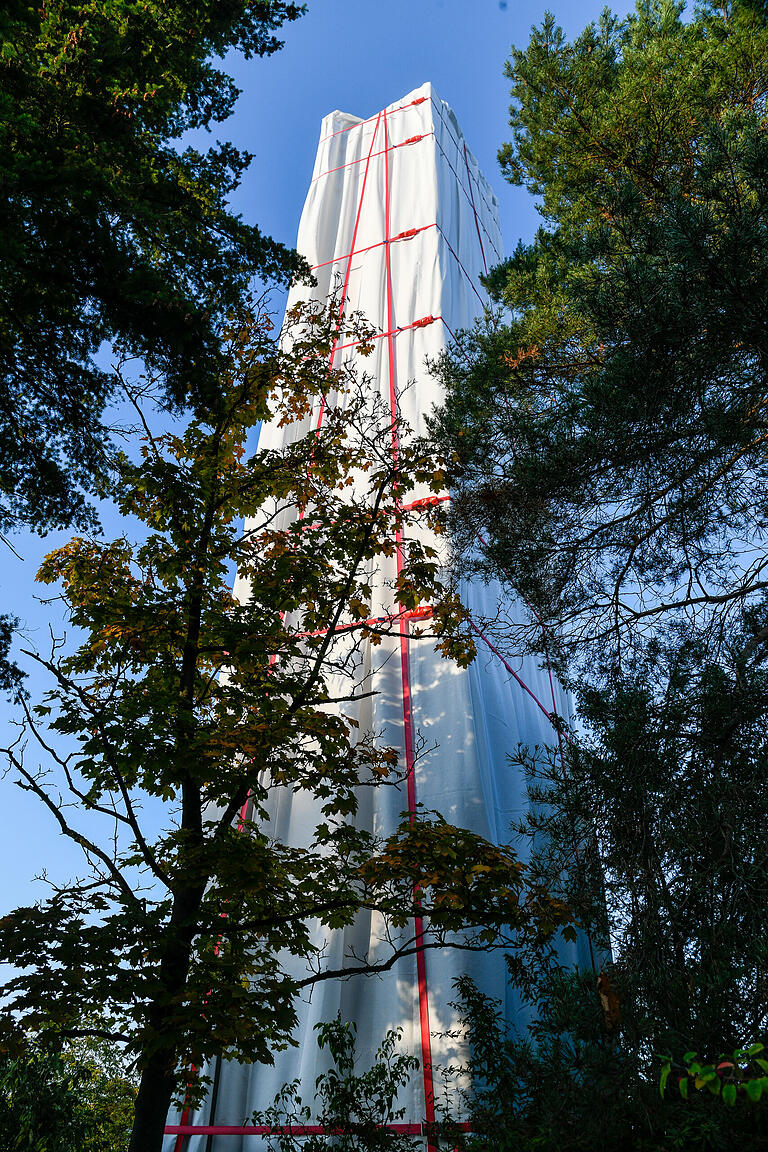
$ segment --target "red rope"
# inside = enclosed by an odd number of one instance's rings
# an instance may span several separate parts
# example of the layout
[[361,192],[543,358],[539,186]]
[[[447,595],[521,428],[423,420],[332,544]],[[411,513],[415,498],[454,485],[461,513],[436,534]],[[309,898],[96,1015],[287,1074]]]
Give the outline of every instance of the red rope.
[[438,231],[450,253],[452,254],[458,265],[473,291],[482,305],[485,306],[486,301],[480,293],[471,277],[467,271],[458,255],[450,243],[443,229],[438,224]]
[[[291,1125],[282,1127],[219,1125],[196,1125],[181,1124],[165,1126],[165,1135],[177,1134],[181,1137],[195,1135],[250,1135],[254,1136],[291,1135],[300,1137],[314,1135],[344,1135],[344,1129],[329,1129],[320,1125]],[[396,1134],[418,1136],[429,1134],[429,1125],[416,1123],[384,1124],[385,1130]],[[464,1132],[471,1132],[474,1128],[468,1123],[460,1123],[454,1126]]]
[[[367,158],[354,226],[341,297],[338,316],[339,332],[347,297],[353,256],[361,217],[371,159],[381,118],[381,113],[378,114]],[[338,349],[338,335],[334,341],[329,359],[328,372],[332,368],[335,355]],[[320,429],[323,419],[325,404],[325,396],[322,397],[316,430]]]
[[[548,711],[538,698],[511,666],[501,653],[475,623],[469,616],[468,621],[472,629],[484,642],[488,647],[499,659],[507,670],[513,677],[516,681],[531,698],[553,726],[557,729],[555,722],[554,715]],[[574,743],[566,733],[565,737],[569,742]]]
[[[414,920],[419,1010],[426,1121],[433,1125],[435,1117],[428,996],[425,955],[420,946],[423,942],[423,918],[417,915]],[[399,448],[397,429],[397,401],[391,257],[390,232],[390,187],[389,154],[385,151],[385,210],[386,270],[387,338],[393,466],[396,474],[398,464]],[[405,754],[408,804],[411,822],[415,822],[416,804],[415,760],[413,742],[413,721],[409,670],[408,625],[406,621],[400,640],[401,671]],[[402,531],[399,524],[396,531],[396,562],[398,579],[403,567]],[[384,114],[385,150],[388,133],[386,108]],[[418,887],[413,892],[418,897]]]
[[[331,139],[338,135],[346,133],[356,128],[361,127],[377,118],[373,116],[365,120],[358,121],[354,124],[350,125],[343,129],[338,130],[321,139],[319,143],[323,143],[327,140]],[[396,113],[421,104],[427,101],[428,97],[421,97],[400,106],[388,113],[390,117]],[[378,112],[378,117],[382,114]]]
[[[443,114],[442,108],[432,98],[432,103],[440,119],[446,134],[459,152],[462,146],[459,141],[453,134]],[[493,213],[493,209],[486,196],[478,180],[477,186],[479,195],[489,212]],[[501,254],[491,240],[491,245],[497,258],[501,260]],[[489,241],[491,236],[488,236]],[[464,143],[462,138],[462,144]]]
[[[543,640],[546,665],[549,681],[553,710],[556,711],[556,701],[552,669],[549,654],[549,644],[548,631],[544,621],[534,607],[525,600],[526,606],[536,619],[540,627]],[[591,965],[593,973],[597,974],[597,967],[591,932],[587,927],[585,933],[588,945]],[[559,726],[557,730],[558,740],[558,749],[561,766],[565,766],[563,743],[563,734]],[[580,855],[578,844],[574,838],[574,853],[577,865],[580,866]],[[475,534],[483,547],[488,548],[487,544],[481,533],[475,527]],[[501,572],[511,583],[511,578],[506,570],[502,567]],[[573,743],[569,738],[569,742]]]
[[[419,135],[415,135],[403,141],[387,146],[386,148],[372,154],[374,158],[397,149],[417,143],[430,136],[434,135],[434,132],[430,132]],[[324,170],[312,179],[312,183],[326,176],[353,166],[363,163],[363,159],[359,158],[330,169]]]
[[[441,153],[446,163],[453,173],[456,178],[458,184],[471,206],[472,201],[465,185],[441,144],[436,135],[435,140],[436,146]],[[489,233],[484,224],[480,220],[480,226],[485,234],[498,259],[502,259],[493,242]]]

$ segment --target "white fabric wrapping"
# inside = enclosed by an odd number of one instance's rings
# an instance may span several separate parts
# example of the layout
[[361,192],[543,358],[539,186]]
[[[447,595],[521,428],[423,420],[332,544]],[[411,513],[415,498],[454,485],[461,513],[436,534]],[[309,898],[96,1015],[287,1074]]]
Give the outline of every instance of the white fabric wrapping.
[[[383,334],[389,330],[386,265],[387,203],[389,207],[392,327],[403,331],[374,341],[374,352],[360,364],[389,404],[391,346],[402,415],[418,433],[426,431],[425,417],[441,399],[439,385],[424,365],[443,351],[453,331],[470,326],[483,309],[482,273],[503,257],[496,198],[467,147],[452,111],[427,83],[387,108],[386,133],[383,113],[364,121],[336,111],[323,120],[313,178],[300,224],[297,247],[317,272],[316,298],[323,299],[345,276],[356,224],[355,252],[350,263],[346,311],[358,310]],[[418,760],[415,776],[417,802],[499,843],[509,840],[510,824],[524,816],[529,804],[524,778],[507,760],[520,744],[551,744],[554,732],[541,708],[481,640],[476,662],[466,671],[437,655],[425,639],[409,642],[409,671],[414,726],[433,750]],[[368,1065],[387,1028],[401,1026],[406,1047],[421,1060],[422,1042],[416,961],[409,958],[383,978],[321,983],[300,1007],[299,1046],[276,1054],[273,1067],[223,1062],[212,1117],[210,1100],[185,1118],[190,1125],[246,1125],[255,1109],[265,1109],[284,1083],[300,1078],[304,1100],[311,1103],[321,1062],[312,1028],[340,1013],[356,1022],[360,1066]],[[439,1036],[455,1023],[449,1005],[454,977],[468,971],[486,991],[504,1002],[509,1020],[524,1026],[525,1016],[507,987],[503,956],[473,956],[448,950],[425,955],[432,1062],[445,1065],[467,1055]],[[395,638],[363,654],[375,695],[361,702],[354,713],[363,730],[380,731],[382,740],[404,751],[402,688],[399,642]],[[272,834],[293,843],[305,843],[316,821],[308,799],[284,797],[272,815]],[[362,916],[354,929],[330,935],[326,962],[336,968],[351,951],[379,955],[378,924]],[[404,793],[388,788],[364,795],[358,819],[377,832],[389,832],[407,805]],[[252,1152],[265,1146],[260,1136],[199,1134],[187,1136],[178,1146],[188,1152]],[[524,660],[514,669],[546,709],[568,715],[568,702],[533,660]],[[474,583],[462,590],[466,605],[478,617],[495,615],[500,589]],[[376,573],[374,614],[393,613],[394,562]],[[415,1074],[405,1099],[408,1123],[426,1119],[423,1075]],[[260,445],[279,448],[286,431],[271,424],[262,429]],[[289,304],[308,295],[308,288],[294,288]],[[177,1136],[168,1135],[164,1152],[177,1149]],[[417,328],[408,326],[431,315],[433,322]],[[395,239],[412,228],[420,230],[411,238]]]

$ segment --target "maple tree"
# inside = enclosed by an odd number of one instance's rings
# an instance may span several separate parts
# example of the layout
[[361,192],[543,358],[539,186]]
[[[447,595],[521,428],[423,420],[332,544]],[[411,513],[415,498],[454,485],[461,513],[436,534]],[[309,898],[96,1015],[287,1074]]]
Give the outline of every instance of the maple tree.
[[[384,838],[355,825],[360,792],[402,782],[398,756],[344,714],[367,689],[356,655],[363,644],[399,635],[401,613],[425,608],[418,629],[449,657],[466,664],[474,655],[459,601],[441,571],[439,556],[418,524],[438,525],[430,501],[405,502],[415,484],[437,493],[445,484],[440,460],[402,427],[397,462],[392,461],[393,419],[349,366],[328,371],[339,326],[319,304],[293,310],[281,343],[259,310],[232,318],[222,338],[230,359],[216,405],[176,429],[151,430],[156,380],[122,381],[139,419],[140,453],[120,453],[110,495],[125,518],[125,534],[112,541],[80,535],[45,559],[38,579],[59,585],[80,644],[71,652],[25,653],[54,677],[46,704],[35,706],[21,696],[25,730],[46,759],[33,768],[22,739],[7,750],[21,786],[41,798],[62,832],[81,846],[89,865],[88,877],[58,888],[37,906],[17,909],[0,920],[0,959],[12,961],[18,973],[6,983],[6,1007],[32,1028],[44,1025],[64,1037],[103,1033],[137,1058],[140,1078],[131,1152],[159,1150],[172,1094],[212,1055],[269,1062],[273,1048],[289,1044],[301,989],[339,974],[324,967],[312,920],[331,930],[351,923],[362,909],[379,912],[388,928],[389,954],[351,958],[343,973],[383,971],[421,947],[483,948],[568,927],[570,912],[527,879],[515,852],[445,823],[436,813],[411,812]],[[269,823],[276,795],[287,792],[312,797],[316,827],[301,847],[279,841]],[[401,530],[403,563],[390,595],[399,612],[374,620],[371,587],[379,560],[393,554]],[[284,448],[248,451],[247,437],[259,422],[272,419],[289,429]],[[371,334],[346,319],[363,354]],[[236,597],[230,588],[234,566],[250,591]],[[314,429],[309,414],[324,395],[323,427]],[[413,932],[417,912],[424,922],[424,937]]]

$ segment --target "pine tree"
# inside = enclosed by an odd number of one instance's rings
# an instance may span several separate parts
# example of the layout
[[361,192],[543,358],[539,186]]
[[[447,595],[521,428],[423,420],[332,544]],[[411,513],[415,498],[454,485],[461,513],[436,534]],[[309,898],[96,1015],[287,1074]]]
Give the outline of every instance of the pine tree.
[[231,212],[226,203],[252,157],[224,142],[203,150],[177,144],[184,134],[220,123],[231,114],[239,91],[216,61],[233,48],[248,58],[270,54],[281,46],[274,32],[301,14],[302,6],[277,0],[50,0],[36,4],[13,0],[0,11],[0,193],[2,197],[0,291],[0,531],[24,523],[39,531],[88,520],[84,493],[104,470],[109,449],[100,417],[112,393],[113,376],[94,358],[106,341],[120,352],[143,357],[152,371],[164,373],[167,403],[212,403],[223,362],[220,319],[240,302],[254,275],[285,281],[300,265],[297,257]]
[[[652,0],[624,19],[607,13],[570,43],[550,16],[510,60],[512,140],[499,153],[504,171],[538,197],[544,226],[487,280],[499,308],[489,322],[464,335],[441,367],[449,398],[434,427],[455,460],[453,522],[465,565],[502,577],[530,610],[522,639],[556,666],[575,691],[580,721],[560,747],[523,758],[539,805],[523,833],[534,836],[534,866],[576,910],[595,941],[595,971],[568,974],[553,955],[551,966],[512,964],[511,975],[541,1014],[529,1044],[512,1044],[505,1074],[518,1095],[506,1122],[510,1146],[636,1149],[764,1147],[764,1116],[743,1087],[721,1097],[694,1078],[688,1105],[685,1051],[708,1061],[728,1060],[767,1030],[764,738],[766,723],[768,463],[768,27],[761,4],[705,4],[688,16],[681,5]],[[659,1095],[660,1057],[666,1055],[684,1072]],[[502,1095],[491,1077],[486,1103],[495,1107]],[[479,1053],[490,1051],[486,1027]]]
[[[766,526],[766,393],[768,389],[768,188],[768,26],[741,3],[706,7],[690,21],[674,3],[648,3],[625,21],[607,14],[570,44],[550,16],[511,61],[513,141],[499,154],[508,177],[538,195],[545,223],[533,240],[490,274],[490,286],[513,320],[467,334],[459,354],[442,365],[449,393],[439,430],[462,461],[454,479],[465,515],[456,521],[474,543],[475,526],[483,529],[488,554],[545,622],[557,623],[560,647],[604,653],[674,617],[697,612],[725,638],[745,606],[759,603],[767,585],[762,545]],[[749,618],[760,641],[762,625],[759,612]]]

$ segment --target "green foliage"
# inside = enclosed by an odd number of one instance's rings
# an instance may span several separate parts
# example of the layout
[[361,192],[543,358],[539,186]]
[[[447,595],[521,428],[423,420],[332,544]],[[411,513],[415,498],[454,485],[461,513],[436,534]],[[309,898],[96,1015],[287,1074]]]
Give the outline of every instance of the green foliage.
[[446,446],[456,453],[457,527],[476,553],[478,529],[489,543],[481,567],[501,568],[542,620],[554,626],[567,653],[612,661],[616,649],[682,613],[706,615],[726,637],[745,604],[758,602],[766,586],[763,543],[768,524],[766,435],[768,276],[768,27],[754,9],[740,3],[705,5],[687,20],[678,4],[652,0],[624,20],[607,13],[570,43],[550,16],[511,60],[513,140],[500,153],[507,176],[539,196],[545,226],[489,277],[491,290],[512,315],[508,323],[492,323],[462,338],[460,352],[442,365],[449,396],[438,426]]
[[212,403],[225,352],[219,334],[222,316],[239,304],[254,274],[285,280],[299,265],[298,259],[228,210],[227,200],[251,158],[225,142],[202,150],[177,143],[189,130],[206,129],[230,115],[238,92],[216,61],[234,49],[248,58],[272,53],[281,46],[274,34],[283,22],[300,16],[303,6],[276,0],[55,0],[33,5],[14,0],[0,12],[0,183],[4,206],[0,235],[3,257],[0,279],[0,366],[4,399],[0,415],[0,526],[26,521],[39,530],[88,520],[82,493],[105,468],[106,443],[99,416],[112,393],[112,377],[92,359],[105,341],[163,371],[168,402]]
[[128,1143],[136,1088],[118,1064],[107,1045],[92,1042],[86,1047],[60,1053],[41,1044],[27,1043],[17,1052],[0,1055],[0,1139],[3,1148],[12,1152],[124,1152]]
[[[768,344],[768,29],[763,4],[704,3],[691,14],[667,0],[645,0],[625,19],[606,13],[570,43],[550,15],[510,60],[512,140],[500,152],[506,176],[538,196],[544,226],[488,277],[499,313],[461,338],[441,369],[449,397],[434,426],[450,459],[455,496],[453,520],[464,565],[503,577],[531,610],[520,645],[545,654],[577,694],[579,721],[559,750],[521,754],[535,804],[523,829],[534,845],[529,877],[572,906],[591,939],[595,972],[568,973],[554,955],[544,966],[523,951],[511,960],[511,978],[536,1013],[530,1041],[508,1040],[505,1081],[493,1063],[492,1005],[466,1001],[467,1019],[480,1012],[478,1081],[507,1147],[719,1150],[767,1147],[762,1106],[726,1108],[708,1092],[658,1093],[661,1053],[697,1053],[732,1052],[768,1028],[766,874],[766,592]],[[739,1096],[735,1072],[719,1095],[728,1103]]]
[[18,620],[4,613],[0,618],[0,692],[12,696],[19,691],[23,677],[19,668],[9,657],[15,629],[18,625]]
[[86,1122],[78,1106],[82,1078],[66,1068],[60,1058],[45,1052],[36,1052],[13,1059],[5,1058],[0,1062],[0,1133],[4,1147],[17,1152],[31,1148],[46,1152],[79,1152],[85,1137]]
[[[364,790],[402,782],[397,753],[361,729],[356,706],[367,694],[360,645],[399,643],[400,619],[374,617],[373,591],[382,558],[392,556],[402,531],[402,563],[389,594],[407,608],[429,605],[433,612],[418,634],[464,664],[474,655],[460,603],[443,576],[430,533],[406,529],[435,516],[430,506],[402,507],[414,485],[440,492],[444,483],[442,461],[400,426],[401,452],[393,465],[391,415],[349,366],[328,373],[337,313],[308,305],[289,314],[290,339],[279,345],[262,313],[233,319],[225,339],[237,370],[222,380],[217,407],[159,435],[151,430],[152,382],[124,386],[140,421],[136,456],[120,455],[112,496],[125,518],[126,533],[114,541],[79,536],[44,560],[38,579],[60,586],[80,643],[72,652],[24,653],[49,671],[55,687],[37,708],[21,698],[27,729],[45,759],[43,768],[27,767],[21,742],[6,750],[22,787],[40,797],[64,833],[82,847],[91,870],[86,881],[68,884],[34,907],[17,909],[0,920],[0,957],[18,971],[6,984],[7,1004],[31,1026],[79,1036],[84,1015],[137,1056],[142,1075],[130,1152],[155,1152],[174,1088],[185,1087],[184,1066],[199,1068],[219,1053],[245,1061],[271,1062],[273,1050],[291,1043],[297,994],[322,978],[322,929],[344,928],[363,910],[380,914],[391,928],[392,953],[357,965],[363,975],[414,953],[413,916],[424,917],[426,947],[444,947],[456,936],[472,948],[547,936],[571,919],[566,907],[532,884],[513,854],[429,813],[411,812],[387,838],[356,826],[354,818]],[[301,845],[281,841],[270,815],[283,794],[304,796],[316,824]],[[249,452],[246,438],[259,421],[271,419],[288,428],[284,447]],[[323,395],[326,403],[320,430],[309,417]],[[344,329],[364,342],[370,334],[345,320]],[[61,788],[75,805],[79,818],[62,805]],[[244,584],[230,591],[234,567]]]
[[[328,1051],[332,1066],[317,1077],[314,1108],[302,1102],[297,1083],[286,1085],[267,1112],[254,1114],[252,1123],[270,1126],[276,1133],[267,1138],[267,1146],[280,1152],[325,1152],[330,1149],[346,1152],[408,1152],[415,1147],[414,1137],[390,1131],[389,1126],[402,1122],[406,1109],[397,1107],[398,1094],[419,1067],[418,1059],[397,1051],[403,1035],[399,1029],[388,1031],[376,1052],[371,1066],[360,1073],[356,1067],[355,1023],[339,1019],[316,1025],[319,1047]],[[320,1126],[328,1134],[303,1136],[287,1131],[291,1127]]]
[[[764,664],[728,668],[709,659],[703,639],[678,634],[670,644],[649,646],[606,682],[581,687],[579,699],[582,728],[579,740],[558,751],[520,752],[518,764],[527,771],[533,813],[518,830],[532,841],[528,878],[572,907],[589,936],[595,965],[576,972],[558,958],[557,949],[523,948],[509,958],[510,980],[534,1017],[527,1035],[506,1034],[499,1008],[465,981],[459,985],[461,1013],[470,1038],[473,1090],[468,1102],[479,1140],[493,1138],[493,1147],[654,1152],[768,1147],[763,1110],[723,1108],[710,1097],[716,1082],[695,1052],[740,1052],[724,1076],[721,1062],[716,1086],[726,1103],[763,1094],[759,1046],[745,1050],[743,1035],[765,1033],[768,1002],[763,976],[766,967],[765,842],[768,803],[763,782],[766,747],[766,670]],[[659,1075],[669,1077],[673,1062],[657,1053],[689,1053],[672,1071],[681,1091],[659,1095]]]
[[597,1148],[612,1152],[724,1152],[737,1146],[762,1151],[768,1146],[762,1105],[729,1109],[706,1092],[695,1092],[687,1100],[683,1091],[660,1097],[658,1076],[637,1064],[637,1054],[624,1046],[623,1038],[606,1031],[592,973],[574,973],[553,962],[547,971],[537,973],[537,1019],[525,1039],[508,1028],[498,1003],[481,994],[469,981],[459,981],[457,1006],[470,1043],[472,1058],[467,1070],[472,1082],[466,1100],[473,1132],[458,1139],[459,1148],[474,1152],[491,1147],[497,1152],[560,1152],[593,1152]]
[[[728,1149],[747,1136],[755,1149],[765,1147],[761,1117],[713,1109],[697,1092],[686,1110],[678,1096],[658,1097],[659,1052],[726,1052],[743,1047],[744,1034],[763,1034],[767,1023],[765,878],[768,872],[764,833],[768,811],[763,779],[767,679],[764,659],[756,667],[712,661],[701,637],[678,635],[666,645],[650,645],[607,681],[581,687],[578,706],[584,727],[579,742],[564,749],[565,769],[558,753],[521,756],[535,810],[521,831],[532,838],[531,878],[572,906],[592,940],[596,970],[571,974],[553,957],[547,966],[522,953],[510,961],[510,976],[536,1013],[528,1065],[523,1046],[514,1050],[521,1091],[539,1117],[570,1147],[569,1125],[576,1122],[587,1149],[590,1131],[608,1149]],[[616,1003],[600,996],[606,974]],[[561,1103],[554,1096],[560,1081]]]
[[734,1106],[738,1098],[756,1105],[768,1091],[768,1062],[759,1054],[765,1051],[765,1045],[760,1042],[755,1042],[747,1047],[737,1049],[731,1053],[720,1055],[714,1063],[702,1063],[695,1051],[683,1054],[682,1063],[676,1063],[671,1056],[663,1059],[660,1077],[660,1093],[663,1098],[671,1078],[683,1098],[688,1100],[690,1084],[698,1091],[705,1089],[714,1096],[719,1096],[725,1105]]

